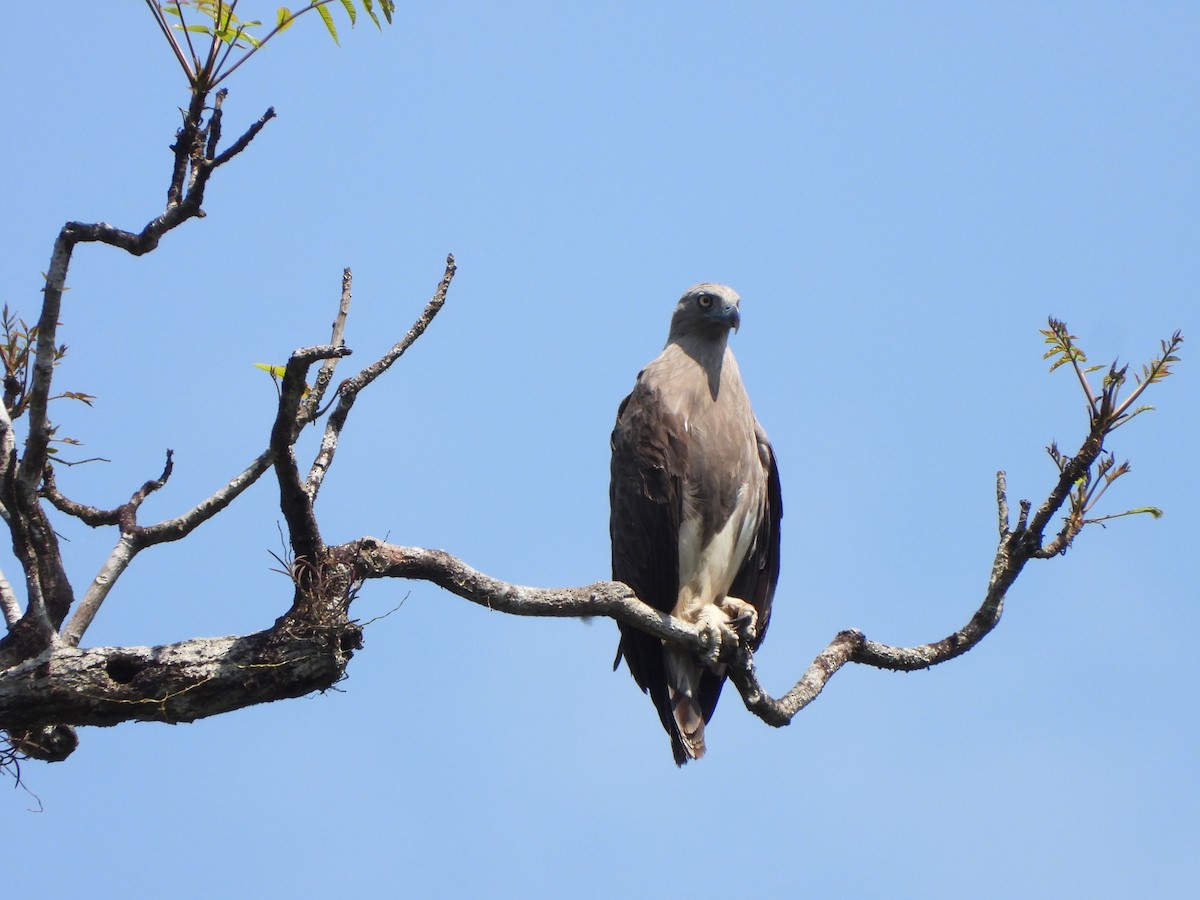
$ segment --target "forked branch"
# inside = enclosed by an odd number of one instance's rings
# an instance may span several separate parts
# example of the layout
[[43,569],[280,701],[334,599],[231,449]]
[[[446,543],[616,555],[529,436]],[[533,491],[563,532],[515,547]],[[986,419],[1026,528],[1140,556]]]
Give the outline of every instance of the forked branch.
[[[328,419],[322,441],[307,478],[305,488],[310,498],[314,501],[336,452],[340,435],[359,393],[372,383],[406,352],[425,331],[444,305],[457,266],[451,253],[447,257],[444,273],[433,295],[417,319],[402,338],[379,359],[339,386],[337,403]],[[338,320],[343,320],[349,297],[347,284],[344,289]],[[320,390],[320,374],[317,385]],[[335,321],[335,336],[338,326]]]

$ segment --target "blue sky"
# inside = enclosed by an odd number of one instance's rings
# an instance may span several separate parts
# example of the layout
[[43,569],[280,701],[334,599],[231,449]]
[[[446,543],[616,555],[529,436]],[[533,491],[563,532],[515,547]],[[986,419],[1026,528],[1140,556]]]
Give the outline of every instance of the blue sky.
[[[460,264],[446,309],[407,357],[357,403],[318,508],[328,541],[371,535],[448,550],[501,579],[544,586],[581,585],[607,576],[607,439],[617,403],[664,341],[673,301],[696,280],[728,282],[743,295],[743,327],[732,343],[759,416],[775,443],[784,485],[783,574],[759,674],[779,694],[842,627],[899,645],[937,639],[964,623],[982,595],[995,546],[994,471],[1007,469],[1012,498],[1042,499],[1053,478],[1044,445],[1077,446],[1086,423],[1077,386],[1040,360],[1046,315],[1065,318],[1095,361],[1146,361],[1175,328],[1195,333],[1200,227],[1200,11],[1192,4],[401,3],[392,29],[345,28],[338,49],[312,17],[234,75],[225,107],[227,135],[274,105],[279,117],[209,187],[206,219],[187,223],[141,260],[98,246],[77,251],[63,313],[61,388],[97,394],[96,407],[58,403],[59,430],[110,461],[63,471],[59,485],[78,500],[114,506],[176,453],[175,476],[144,508],[144,521],[176,515],[223,483],[266,446],[275,390],[251,365],[327,339],[344,265],[356,272],[346,372],[375,358],[405,331],[435,287],[448,251]],[[845,669],[788,729],[770,730],[725,694],[702,763],[677,771],[653,711],[624,671],[610,673],[617,631],[609,621],[521,620],[487,612],[422,583],[370,584],[353,611],[372,624],[340,690],[186,725],[88,729],[70,762],[22,769],[30,791],[0,791],[9,837],[5,885],[15,896],[52,877],[64,897],[104,883],[175,895],[648,896],[686,891],[697,896],[1190,896],[1197,876],[1198,582],[1193,558],[1200,519],[1193,447],[1200,402],[1190,344],[1180,368],[1148,398],[1159,409],[1118,432],[1109,446],[1135,468],[1112,489],[1109,512],[1153,503],[1167,512],[1088,530],[1065,557],[1029,566],[1010,594],[1000,628],[967,656],[922,674]],[[1,88],[6,214],[0,222],[3,300],[31,319],[56,231],[71,218],[137,228],[161,210],[184,83],[146,10],[135,3],[13,9]],[[288,606],[288,584],[273,572],[278,502],[268,478],[188,541],[140,555],[107,602],[84,642],[136,645],[262,629]],[[71,574],[86,585],[116,537],[62,520]]]

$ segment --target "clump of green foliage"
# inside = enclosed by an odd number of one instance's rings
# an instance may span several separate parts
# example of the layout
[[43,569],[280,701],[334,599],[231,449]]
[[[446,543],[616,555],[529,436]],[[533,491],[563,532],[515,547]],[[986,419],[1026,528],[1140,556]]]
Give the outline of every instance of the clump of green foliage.
[[[173,0],[163,3],[146,0],[149,7],[194,90],[206,93],[229,76],[249,58],[303,15],[315,11],[321,18],[334,41],[340,44],[333,16],[329,9],[334,0],[319,0],[295,11],[281,6],[276,10],[275,24],[264,34],[262,20],[248,20],[237,16],[238,0]],[[382,28],[378,13],[391,25],[395,5],[394,0],[362,0],[362,7],[378,29]],[[353,0],[336,0],[348,16],[352,28],[357,22],[357,9]],[[194,42],[192,35],[203,36]]]

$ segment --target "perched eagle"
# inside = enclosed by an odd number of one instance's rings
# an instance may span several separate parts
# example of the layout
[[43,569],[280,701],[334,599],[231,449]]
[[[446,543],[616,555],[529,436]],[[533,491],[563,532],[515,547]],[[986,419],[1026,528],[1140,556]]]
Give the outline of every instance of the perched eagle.
[[[727,286],[704,282],[687,289],[675,308],[665,349],[639,373],[633,392],[620,404],[611,440],[610,523],[613,578],[628,584],[645,603],[691,623],[736,629],[756,650],[766,633],[779,569],[781,498],[779,478],[772,447],[754,415],[727,338],[740,325],[739,295]],[[623,656],[639,688],[649,693],[670,740],[677,765],[705,754],[704,727],[713,714],[725,678],[724,665],[713,665],[632,627],[623,625],[614,670]]]

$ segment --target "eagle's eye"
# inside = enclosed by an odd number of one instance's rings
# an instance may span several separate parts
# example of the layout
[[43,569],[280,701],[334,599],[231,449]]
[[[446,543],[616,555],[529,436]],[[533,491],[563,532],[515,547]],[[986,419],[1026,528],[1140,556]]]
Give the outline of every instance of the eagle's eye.
[[707,309],[711,307],[714,301],[713,295],[708,294],[701,294],[697,299],[698,306],[702,309]]

